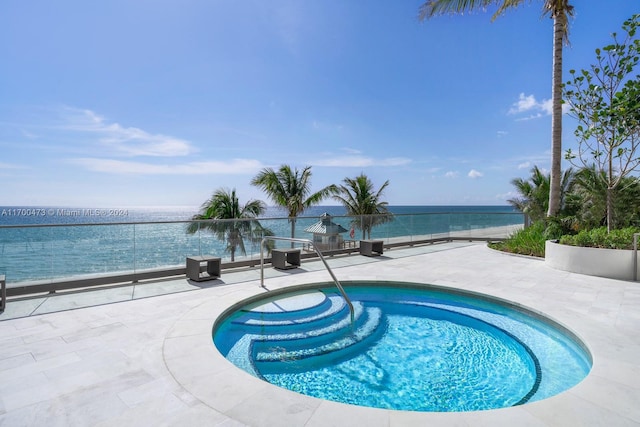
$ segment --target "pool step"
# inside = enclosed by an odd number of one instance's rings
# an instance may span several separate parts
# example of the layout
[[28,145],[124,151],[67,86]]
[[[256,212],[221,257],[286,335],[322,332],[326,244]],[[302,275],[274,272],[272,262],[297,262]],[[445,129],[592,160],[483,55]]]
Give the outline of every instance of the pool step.
[[[342,334],[344,329],[353,327],[349,309],[343,298],[336,294],[326,294],[320,291],[289,297],[286,301],[278,300],[256,307],[238,317],[232,322],[234,330],[241,330],[243,334],[249,331],[256,336],[252,338],[256,343],[270,341],[286,341],[288,346],[294,347],[299,343],[308,343],[315,346],[319,342],[325,343],[334,339]],[[363,313],[363,303],[356,302],[353,306],[354,310],[354,322],[357,323]],[[288,307],[296,309],[285,313],[281,312]]]
[[361,302],[355,302],[353,324],[348,306],[340,295],[319,292],[294,296],[283,302],[279,300],[246,310],[233,320],[232,332],[244,336],[229,349],[227,358],[239,362],[245,361],[242,368],[258,377],[263,373],[301,371],[340,359],[350,358],[353,352],[375,341],[384,333],[386,322],[383,321],[381,309],[375,308],[365,308]]
[[234,319],[234,323],[242,323],[253,324],[267,321],[269,322],[286,321],[294,319],[300,319],[306,316],[312,316],[323,312],[337,302],[336,295],[328,295],[321,291],[314,291],[294,295],[272,301],[263,302],[249,308],[240,311],[238,317]]
[[322,324],[326,325],[331,319],[338,319],[345,316],[348,311],[348,307],[342,296],[326,296],[324,303],[305,309],[287,313],[247,312],[235,319],[232,323],[241,327],[245,330],[255,331],[255,333],[266,334],[276,334],[283,330],[287,331],[287,333],[298,332],[306,332]]
[[[287,298],[283,301],[277,300],[261,304],[242,312],[230,322],[230,327],[225,334],[227,339],[216,343],[222,354],[239,363],[243,353],[245,358],[250,358],[251,343],[279,335],[286,334],[296,339],[305,338],[331,333],[333,331],[350,325],[349,310],[341,296],[317,291]],[[354,309],[356,318],[361,314],[362,305],[356,305]],[[230,358],[227,353],[233,354]]]
[[382,311],[378,308],[367,308],[361,313],[353,327],[350,325],[337,328],[329,334],[322,334],[306,338],[293,338],[288,335],[283,335],[279,337],[268,337],[264,340],[257,340],[253,342],[252,350],[255,369],[263,374],[282,372],[304,371],[310,368],[316,369],[339,360],[347,359],[358,352],[363,345],[369,345],[382,335],[384,329],[381,325],[382,321]]

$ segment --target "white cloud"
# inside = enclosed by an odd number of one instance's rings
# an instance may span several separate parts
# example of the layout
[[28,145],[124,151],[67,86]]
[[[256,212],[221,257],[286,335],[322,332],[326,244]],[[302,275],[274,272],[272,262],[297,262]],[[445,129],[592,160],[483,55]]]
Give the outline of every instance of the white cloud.
[[136,127],[124,127],[117,123],[109,123],[102,117],[90,110],[84,110],[66,107],[62,111],[64,123],[62,128],[79,132],[88,132],[97,134],[100,142],[112,149],[117,153],[127,156],[145,156],[162,157],[185,156],[195,151],[189,142],[173,137],[160,134],[152,134]]
[[444,176],[447,178],[457,178],[459,175],[460,174],[456,171],[447,171]]
[[468,176],[470,178],[475,179],[483,177],[484,175],[483,173],[478,171],[474,169],[473,169],[469,171]]
[[354,155],[350,156],[340,156],[333,158],[310,162],[310,164],[317,166],[334,167],[352,167],[387,166],[400,166],[410,164],[412,159],[400,157],[379,159],[374,159],[369,157]]
[[514,102],[508,112],[509,115],[518,115],[524,113],[529,113],[529,115],[518,119],[519,120],[530,120],[552,114],[552,99],[544,99],[541,101],[536,100],[534,95],[525,96],[525,93],[520,93],[518,101]]
[[544,112],[548,115],[551,115],[552,113],[553,104],[551,99],[547,99],[540,102],[539,106],[542,110]]
[[193,162],[181,164],[158,164],[110,159],[88,158],[78,158],[69,160],[70,163],[76,164],[90,171],[117,174],[156,175],[206,175],[229,174],[253,174],[258,172],[263,166],[259,161],[251,159],[234,159],[230,161],[211,161]]
[[159,156],[163,157],[178,156],[184,156],[189,154],[193,151],[188,142],[178,139],[163,135],[152,135],[142,130],[135,128],[124,128],[118,124],[112,124],[105,128],[105,135],[101,141],[112,146],[128,155],[135,156]]
[[376,167],[377,166],[401,166],[410,164],[412,162],[411,159],[402,157],[393,157],[395,158],[391,158],[381,159],[375,162]]
[[525,96],[524,93],[520,93],[518,101],[514,103],[508,112],[510,114],[517,114],[523,112],[529,111],[535,108],[538,108],[538,104],[535,99],[534,95]]
[[527,169],[531,167],[531,163],[528,161],[526,162],[521,163],[516,167],[519,169]]
[[499,138],[507,135],[509,133],[506,131],[497,131],[497,135]]
[[342,150],[350,154],[360,154],[363,152],[360,150],[347,147],[343,147]]

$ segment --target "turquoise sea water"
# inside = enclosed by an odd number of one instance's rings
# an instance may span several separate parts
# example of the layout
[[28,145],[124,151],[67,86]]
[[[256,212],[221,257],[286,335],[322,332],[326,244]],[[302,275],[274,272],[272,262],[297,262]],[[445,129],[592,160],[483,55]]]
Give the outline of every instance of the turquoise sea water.
[[[230,259],[225,243],[206,231],[190,234],[185,233],[188,221],[197,211],[197,207],[123,208],[108,208],[20,207],[0,207],[0,274],[4,274],[9,282],[50,280],[87,275],[133,272],[161,268],[184,266],[186,256],[206,254]],[[393,221],[374,228],[371,238],[386,239],[401,236],[419,236],[523,223],[523,215],[509,206],[390,206],[395,216]],[[343,216],[345,212],[341,206],[320,206],[309,209],[296,222],[296,237],[309,239],[313,236],[303,230],[317,221],[324,212],[332,214],[334,222],[350,231],[352,218]],[[269,208],[261,223],[277,236],[290,237],[290,223],[281,209]],[[236,253],[236,260],[246,257],[259,258],[259,244],[246,240],[244,253]],[[353,240],[361,238],[360,230],[355,229]],[[346,232],[343,238],[351,239]]]

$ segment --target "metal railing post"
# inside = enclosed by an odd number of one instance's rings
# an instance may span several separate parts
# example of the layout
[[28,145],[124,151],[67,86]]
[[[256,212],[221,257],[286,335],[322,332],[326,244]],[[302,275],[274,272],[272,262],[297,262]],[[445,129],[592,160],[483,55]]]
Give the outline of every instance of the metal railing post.
[[291,238],[271,236],[267,236],[261,240],[260,249],[260,267],[261,273],[260,278],[260,286],[264,289],[264,243],[268,240],[273,240],[288,241],[293,244],[295,242],[308,244],[316,253],[322,262],[332,278],[335,284],[348,306],[350,311],[351,321],[353,323],[355,315],[354,306],[340,283],[336,277],[322,254],[313,243],[311,240],[305,239]]
[[6,284],[5,275],[0,275],[0,313],[4,312],[6,304]]
[[638,257],[637,259],[638,237],[639,235],[640,237],[640,233],[634,233],[633,248],[633,281],[637,281]]

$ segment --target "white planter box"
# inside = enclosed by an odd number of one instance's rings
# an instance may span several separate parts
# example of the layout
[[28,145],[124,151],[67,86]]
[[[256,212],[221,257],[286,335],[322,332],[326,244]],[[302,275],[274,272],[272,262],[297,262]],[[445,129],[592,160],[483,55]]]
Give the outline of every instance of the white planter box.
[[[633,250],[602,249],[598,248],[580,247],[559,244],[552,241],[547,241],[545,245],[545,264],[556,269],[582,274],[630,281],[634,280],[633,267]],[[640,268],[636,272],[636,277],[640,279]]]

